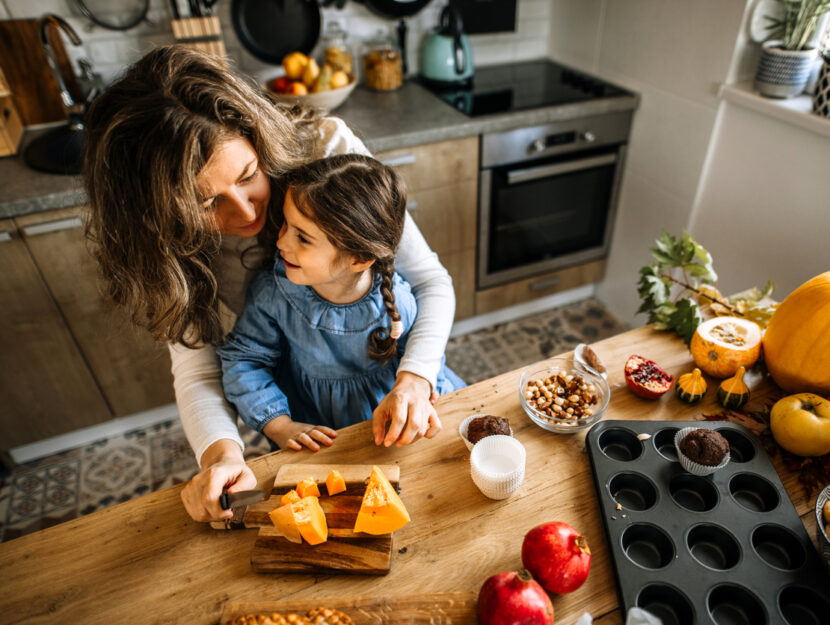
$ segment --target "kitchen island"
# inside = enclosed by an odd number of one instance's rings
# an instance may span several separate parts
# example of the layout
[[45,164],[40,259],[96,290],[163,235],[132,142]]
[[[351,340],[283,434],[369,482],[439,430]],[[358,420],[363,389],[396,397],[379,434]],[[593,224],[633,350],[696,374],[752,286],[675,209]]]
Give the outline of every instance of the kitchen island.
[[[585,432],[568,435],[548,433],[531,422],[520,407],[517,390],[521,370],[515,370],[442,397],[436,406],[444,426],[437,438],[402,448],[376,448],[371,441],[371,424],[367,422],[341,430],[334,446],[319,452],[278,452],[250,461],[262,488],[269,489],[278,468],[284,463],[399,464],[401,495],[413,520],[394,534],[391,571],[384,576],[257,574],[249,561],[257,530],[221,531],[190,520],[180,501],[181,486],[175,486],[0,545],[0,568],[5,574],[0,601],[0,621],[11,624],[100,623],[171,623],[213,625],[219,622],[225,604],[290,599],[325,599],[335,597],[410,597],[427,593],[462,592],[473,599],[484,580],[498,572],[519,569],[523,535],[537,524],[557,520],[568,522],[587,537],[593,555],[588,582],[571,594],[553,597],[557,623],[572,625],[583,612],[590,612],[599,625],[621,624],[624,620],[618,602],[609,548],[604,534],[585,446]],[[627,390],[622,372],[625,359],[633,353],[646,355],[676,376],[694,366],[689,353],[680,338],[644,326],[592,345],[608,367],[612,396],[604,419],[661,420],[701,420],[704,414],[721,413],[712,387],[701,403],[692,406],[679,401],[673,391],[654,401],[640,399]],[[470,479],[468,450],[458,434],[458,424],[473,412],[508,417],[516,437],[527,449],[526,475],[520,489],[506,500],[494,501],[483,496]],[[776,454],[772,461],[810,536],[814,536],[813,501]],[[758,371],[748,379],[755,400],[780,396],[781,392]]]

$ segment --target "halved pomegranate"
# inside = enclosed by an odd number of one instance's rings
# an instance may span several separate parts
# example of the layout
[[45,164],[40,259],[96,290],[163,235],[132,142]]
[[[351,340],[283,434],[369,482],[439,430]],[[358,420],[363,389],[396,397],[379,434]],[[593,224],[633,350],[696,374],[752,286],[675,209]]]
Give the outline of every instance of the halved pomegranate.
[[655,399],[669,390],[672,386],[674,378],[654,362],[639,355],[631,355],[625,365],[625,379],[628,386],[636,395],[648,399]]

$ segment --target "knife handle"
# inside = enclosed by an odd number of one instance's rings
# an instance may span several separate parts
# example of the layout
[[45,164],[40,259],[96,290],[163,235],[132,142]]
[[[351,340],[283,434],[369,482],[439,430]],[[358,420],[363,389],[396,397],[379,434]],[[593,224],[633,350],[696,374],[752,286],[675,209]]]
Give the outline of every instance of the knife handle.
[[222,510],[226,510],[231,508],[230,497],[228,491],[223,491],[219,499],[220,506]]

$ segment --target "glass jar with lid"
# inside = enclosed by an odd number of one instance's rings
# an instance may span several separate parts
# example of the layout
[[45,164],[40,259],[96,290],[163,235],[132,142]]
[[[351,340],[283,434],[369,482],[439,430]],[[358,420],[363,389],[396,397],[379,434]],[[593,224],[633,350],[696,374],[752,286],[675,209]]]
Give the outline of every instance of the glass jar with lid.
[[394,37],[379,29],[375,37],[365,42],[363,57],[363,70],[366,86],[372,89],[380,91],[389,91],[399,88],[403,82],[402,55]]
[[333,71],[341,70],[351,77],[354,77],[354,70],[352,54],[347,43],[347,34],[338,21],[331,21],[327,26],[323,35],[322,44],[324,59],[324,63],[330,65]]

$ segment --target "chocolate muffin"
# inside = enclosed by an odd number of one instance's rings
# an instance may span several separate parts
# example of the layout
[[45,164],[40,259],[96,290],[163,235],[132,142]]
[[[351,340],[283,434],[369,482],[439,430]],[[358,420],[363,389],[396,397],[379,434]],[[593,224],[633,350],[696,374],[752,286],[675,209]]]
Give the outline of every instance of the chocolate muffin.
[[729,443],[722,435],[711,429],[700,428],[692,431],[685,436],[679,443],[679,449],[689,460],[705,466],[718,466],[729,451]]
[[476,443],[483,438],[492,435],[510,435],[510,429],[508,419],[496,416],[487,415],[472,419],[467,426],[467,439],[472,443]]

